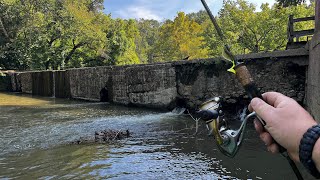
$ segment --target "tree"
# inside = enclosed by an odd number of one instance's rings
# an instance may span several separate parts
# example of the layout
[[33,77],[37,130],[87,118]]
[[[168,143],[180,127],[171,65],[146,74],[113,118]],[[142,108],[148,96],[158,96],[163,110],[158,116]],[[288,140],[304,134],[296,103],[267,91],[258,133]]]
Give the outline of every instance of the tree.
[[203,30],[201,26],[194,21],[192,21],[181,11],[173,21],[167,21],[161,26],[159,34],[159,38],[155,45],[155,56],[157,61],[176,60],[180,60],[185,58],[192,59],[200,58],[204,58],[208,57],[208,50],[205,44],[203,34]]
[[[132,20],[112,19],[110,15],[103,14],[103,0],[25,0],[21,1],[15,0],[1,0],[0,5],[0,69],[34,70],[70,68],[75,67],[109,65],[120,65],[157,62],[173,60],[205,58],[209,56],[216,56],[221,54],[224,42],[217,36],[216,32],[205,11],[187,14],[180,12],[174,20],[167,20],[161,23],[154,20]],[[282,8],[277,5],[262,4],[261,11],[257,11],[254,5],[244,0],[225,0],[222,8],[216,18],[221,27],[228,42],[232,47],[235,54],[284,49],[287,39],[286,35],[288,16],[293,14],[295,18],[310,16],[314,14],[315,3],[307,4],[302,1],[294,1],[299,5]],[[313,29],[313,22],[295,23],[295,30]]]
[[17,68],[19,69],[23,69],[23,65],[19,58],[14,46],[15,40],[15,38],[19,32],[19,30],[25,26],[26,21],[27,17],[25,15],[21,10],[23,7],[21,4],[16,1],[12,0],[8,0],[4,1],[0,1],[0,67],[4,69],[13,69]]
[[137,53],[140,59],[143,63],[150,63],[154,62],[154,53],[153,48],[155,44],[155,43],[159,38],[159,32],[160,24],[158,21],[154,20],[149,20],[141,19],[137,22],[140,35],[141,39],[136,41],[137,49]]
[[195,13],[191,13],[187,14],[187,16],[190,20],[194,20],[195,22],[199,24],[203,24],[205,21],[209,20],[209,18],[207,12],[204,10],[200,10],[200,11]]
[[279,4],[279,5],[284,7],[295,6],[299,5],[306,2],[304,1],[306,0],[276,0]]
[[64,45],[64,65],[71,67],[81,67],[84,60],[86,58],[88,59],[93,58],[98,55],[98,50],[103,48],[103,46],[106,41],[106,35],[103,30],[104,26],[104,20],[99,13],[92,11],[88,7],[88,1],[83,0],[78,1],[74,0],[65,0],[64,7],[66,10],[63,15],[64,20],[65,18],[64,24],[63,39],[61,40],[61,44]]
[[[293,13],[297,17],[302,17],[311,16],[313,11],[314,3],[310,5],[304,4],[287,8],[279,8],[275,5],[271,7],[268,3],[261,5],[261,11],[256,11],[256,6],[243,0],[231,1],[233,0],[225,0],[223,6],[223,7],[220,11],[217,20],[221,26],[227,41],[227,43],[232,45],[233,51],[237,54],[265,51],[270,51],[284,49],[287,42],[287,28],[288,16]],[[208,20],[202,24],[206,30],[205,31],[205,39],[210,49],[210,55],[215,56],[220,55],[222,51],[222,43],[217,36],[214,28],[209,20]],[[295,29],[307,28],[313,22],[306,22],[296,26]]]
[[79,0],[81,1],[71,0],[58,1],[52,0],[32,0],[21,1],[7,0],[0,3],[1,11],[0,29],[5,38],[0,44],[1,51],[0,62],[12,62],[10,63],[0,63],[7,68],[30,69],[56,69],[65,67],[79,67],[84,65],[84,59],[94,59],[100,56],[104,51],[104,46],[106,39],[106,25],[108,22],[108,16],[104,15],[101,11],[103,7],[103,0]]
[[116,19],[110,25],[108,33],[107,32],[108,43],[110,58],[111,59],[110,64],[114,65],[118,65],[137,64],[141,63],[139,58],[136,52],[135,37],[139,35],[138,33],[138,29],[137,28],[134,20],[124,21],[126,20]]

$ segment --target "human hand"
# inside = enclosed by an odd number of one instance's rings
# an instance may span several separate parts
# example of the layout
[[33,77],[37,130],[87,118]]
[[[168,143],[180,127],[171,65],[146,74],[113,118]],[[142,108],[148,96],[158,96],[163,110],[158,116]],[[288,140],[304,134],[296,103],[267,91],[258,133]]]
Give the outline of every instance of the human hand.
[[249,106],[249,111],[254,111],[266,122],[266,126],[264,128],[259,121],[255,120],[255,127],[257,131],[260,135],[261,140],[267,145],[269,151],[275,153],[279,152],[279,146],[275,142],[275,141],[285,148],[288,152],[292,159],[299,162],[299,147],[300,141],[304,133],[312,126],[317,124],[308,112],[304,109],[294,100],[290,98],[279,93],[273,92],[270,92],[263,94],[264,101],[258,98],[254,98],[251,102]]

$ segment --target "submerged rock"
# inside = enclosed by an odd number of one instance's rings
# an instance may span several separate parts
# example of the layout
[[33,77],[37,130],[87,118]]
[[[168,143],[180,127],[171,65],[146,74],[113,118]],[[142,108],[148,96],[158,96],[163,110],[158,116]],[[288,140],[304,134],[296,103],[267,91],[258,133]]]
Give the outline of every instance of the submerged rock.
[[123,131],[107,130],[103,130],[105,131],[95,132],[95,142],[97,142],[101,143],[105,142],[107,143],[112,141],[119,140],[130,137],[130,133],[129,130]]
[[94,137],[90,137],[84,138],[85,137],[80,137],[80,139],[70,142],[70,144],[82,144],[87,143],[85,144],[92,143],[110,143],[127,138],[129,138],[131,133],[127,130],[123,131],[119,130],[112,130],[109,129],[101,131],[97,131],[94,133]]

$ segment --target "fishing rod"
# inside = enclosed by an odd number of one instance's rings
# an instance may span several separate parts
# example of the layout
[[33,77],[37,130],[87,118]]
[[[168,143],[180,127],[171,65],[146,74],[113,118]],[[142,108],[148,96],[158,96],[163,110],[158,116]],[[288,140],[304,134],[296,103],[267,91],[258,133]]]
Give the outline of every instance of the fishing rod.
[[[245,117],[239,129],[237,130],[233,130],[228,127],[225,119],[223,119],[223,113],[221,107],[222,98],[214,98],[210,100],[203,103],[200,107],[198,114],[206,123],[209,128],[210,132],[215,138],[216,143],[220,151],[225,155],[230,157],[234,157],[237,153],[242,144],[246,126],[249,119],[256,117],[261,123],[264,127],[266,125],[265,121],[258,116],[255,112],[253,112]],[[226,41],[226,39],[222,32],[222,31],[205,0],[201,0],[201,1],[209,16],[220,39],[224,44],[224,48],[222,53],[222,57],[226,60],[232,62],[232,67],[228,71],[235,74],[238,80],[245,90],[250,99],[257,97],[263,100],[261,93],[257,87],[249,71],[244,63],[240,63],[237,59],[232,52],[230,47]],[[288,161],[296,176],[298,180],[304,180],[299,170],[293,160],[289,156],[286,149],[277,143],[279,146],[280,152]]]

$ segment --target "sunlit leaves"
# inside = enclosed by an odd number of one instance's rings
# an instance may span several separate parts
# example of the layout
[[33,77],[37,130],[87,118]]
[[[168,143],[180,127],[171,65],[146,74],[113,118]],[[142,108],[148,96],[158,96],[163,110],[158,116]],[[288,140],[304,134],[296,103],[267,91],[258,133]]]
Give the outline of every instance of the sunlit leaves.
[[[112,19],[110,15],[102,14],[103,0],[0,0],[0,68],[15,69],[56,69],[89,66],[137,64],[187,59],[194,59],[220,56],[223,51],[223,45],[227,43],[231,45],[233,53],[237,54],[284,49],[287,42],[287,31],[288,15],[293,14],[294,18],[305,17],[314,15],[314,2],[309,4],[291,1],[294,5],[298,3],[299,5],[285,8],[278,5],[263,4],[260,8],[244,0],[225,0],[222,8],[216,18],[226,38],[226,42],[222,42],[216,32],[205,11],[190,14],[178,13],[175,19],[162,22],[154,20],[132,20]],[[295,23],[295,30],[314,29],[314,21]]]
[[172,21],[166,21],[160,29],[159,34],[159,38],[155,46],[155,56],[158,61],[179,60],[184,59],[189,59],[204,58],[208,57],[208,50],[206,46],[205,47],[204,37],[202,36],[204,31],[200,25],[194,21],[189,19],[183,12],[180,12],[176,18]]
[[[300,17],[306,17],[314,14],[314,4],[308,5],[304,4],[294,7],[284,8],[280,8],[276,5],[271,6],[268,3],[264,4],[260,7],[261,11],[256,11],[256,7],[252,4],[243,0],[231,1],[233,0],[225,0],[223,7],[219,13],[218,22],[221,26],[228,41],[227,43],[232,45],[232,49],[234,53],[239,54],[264,51],[280,50],[285,48],[287,41],[287,30],[288,18],[290,14],[294,14],[295,18]],[[222,45],[216,37],[215,30],[210,30],[213,28],[207,21],[207,32],[211,33],[211,35],[207,33],[205,35],[207,43],[210,46],[210,55],[219,55],[222,50]],[[304,22],[296,25],[295,29],[311,29],[313,22]]]
[[136,22],[132,20],[127,21],[119,19],[117,19],[111,22],[107,37],[108,37],[108,44],[110,56],[110,64],[115,65],[120,65],[137,64],[141,63],[141,62],[136,52],[136,42],[135,44],[136,38],[140,38],[140,33],[139,33]]

